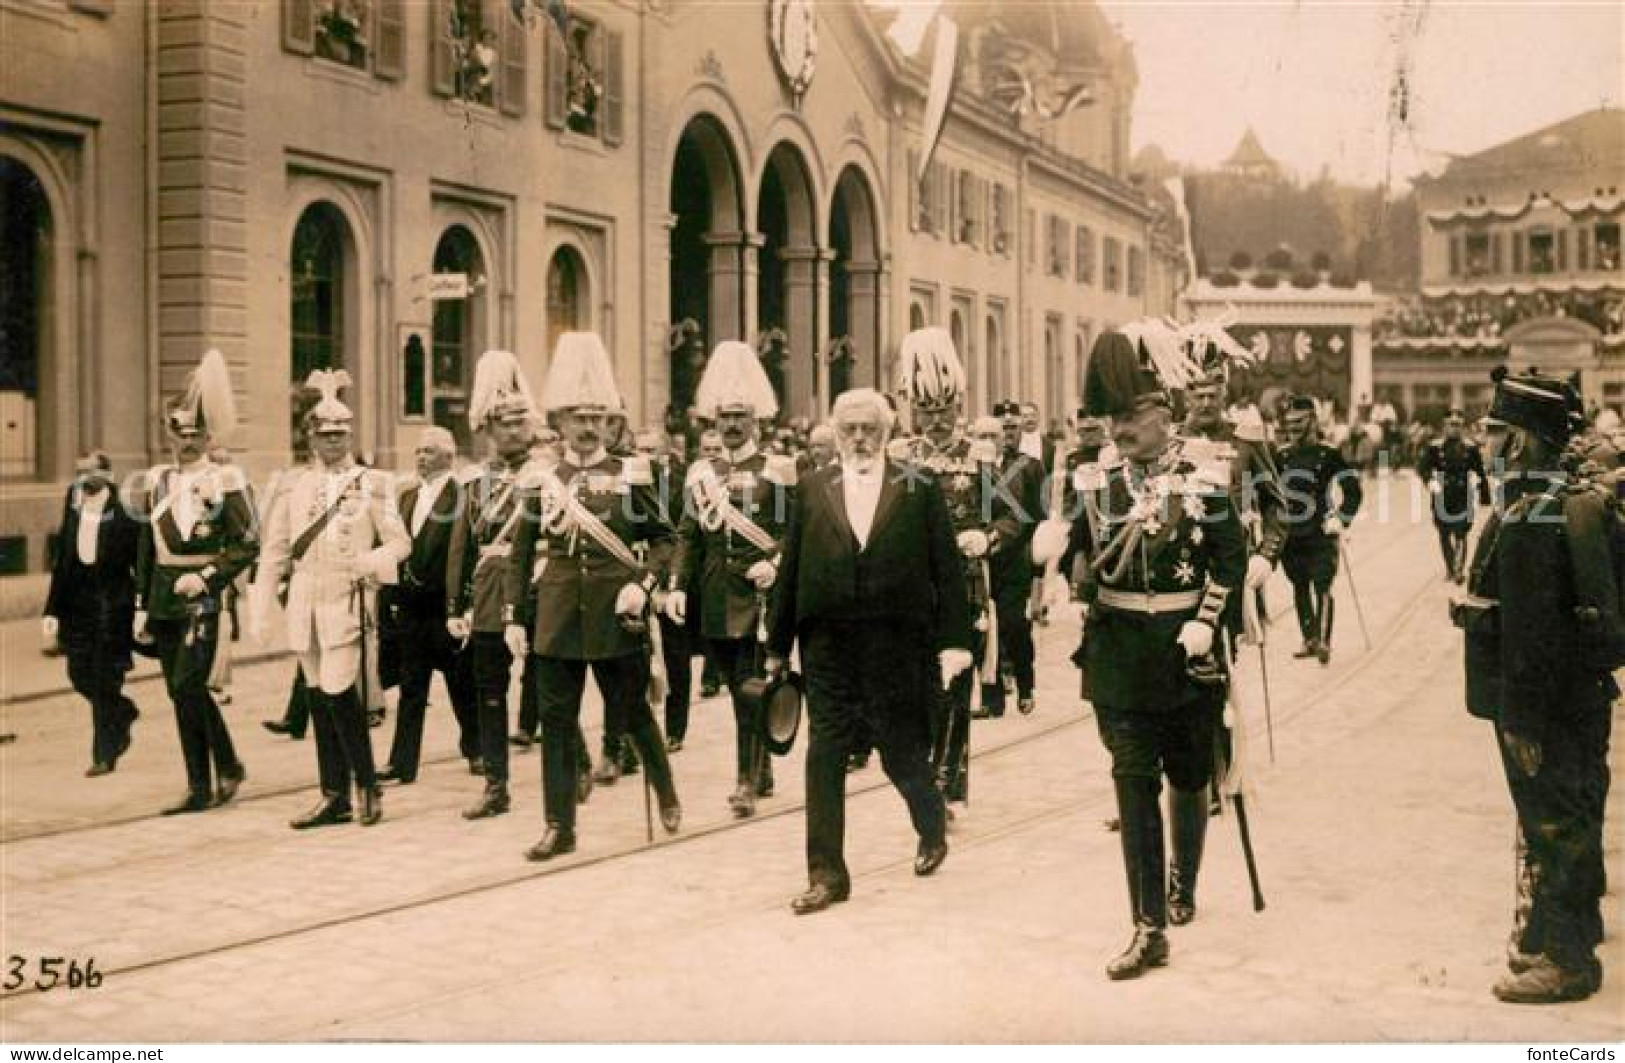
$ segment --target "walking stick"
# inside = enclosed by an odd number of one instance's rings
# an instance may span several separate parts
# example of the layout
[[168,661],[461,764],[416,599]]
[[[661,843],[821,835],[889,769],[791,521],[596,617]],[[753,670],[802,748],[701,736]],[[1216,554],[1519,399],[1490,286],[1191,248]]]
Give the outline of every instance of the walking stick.
[[1344,571],[1356,612],[1357,617],[1366,649],[1369,653],[1372,645],[1353,575],[1349,554],[1341,536],[1338,536],[1339,551],[1342,556]]

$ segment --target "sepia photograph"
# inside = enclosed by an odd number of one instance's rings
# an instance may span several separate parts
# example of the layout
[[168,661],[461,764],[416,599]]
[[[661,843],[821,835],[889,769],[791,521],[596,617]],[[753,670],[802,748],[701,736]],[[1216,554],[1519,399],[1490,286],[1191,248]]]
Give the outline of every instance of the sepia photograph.
[[858,1046],[1088,1046],[1108,1058],[1469,1052],[1473,1058],[1613,1060],[1625,1044],[1625,830],[1612,784],[1625,648],[1625,6],[1609,0],[0,0],[0,1039],[10,1060],[244,1059],[296,1045],[330,1059],[396,1052]]

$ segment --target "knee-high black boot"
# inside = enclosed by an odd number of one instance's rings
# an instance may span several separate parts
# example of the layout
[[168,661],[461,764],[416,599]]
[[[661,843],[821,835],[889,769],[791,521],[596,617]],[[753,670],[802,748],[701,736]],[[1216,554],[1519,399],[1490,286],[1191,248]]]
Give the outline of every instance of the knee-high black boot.
[[1119,980],[1137,977],[1150,968],[1165,965],[1168,959],[1168,948],[1165,931],[1167,915],[1162,824],[1157,779],[1133,778],[1115,780],[1121,823],[1121,838],[1135,931],[1129,946],[1106,966],[1108,978]]
[[1195,915],[1195,894],[1208,820],[1208,800],[1205,790],[1187,791],[1171,787],[1169,801],[1171,848],[1167,901],[1169,922],[1176,926],[1190,923]]
[[676,833],[681,823],[681,810],[664,744],[657,726],[650,717],[640,723],[627,735],[648,772],[648,780],[655,793],[659,806],[662,825],[668,833]]

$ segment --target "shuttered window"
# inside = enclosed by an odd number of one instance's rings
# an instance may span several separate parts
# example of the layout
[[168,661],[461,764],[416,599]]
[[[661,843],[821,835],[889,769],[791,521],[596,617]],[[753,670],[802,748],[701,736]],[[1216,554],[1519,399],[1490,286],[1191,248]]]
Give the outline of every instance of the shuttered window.
[[491,16],[500,21],[499,40],[500,66],[497,96],[502,113],[514,116],[522,115],[525,108],[525,61],[527,31],[525,24],[504,9]]
[[288,51],[302,55],[313,55],[315,48],[315,19],[314,0],[282,0],[282,27],[283,47]]
[[375,53],[374,72],[380,79],[395,80],[404,76],[406,39],[404,0],[375,0]]
[[624,35],[616,30],[605,34],[605,57],[604,78],[605,84],[603,138],[605,143],[611,146],[618,146],[624,138]]
[[457,39],[453,35],[453,24],[455,20],[455,0],[430,0],[428,7],[429,22],[427,39],[430,47],[430,83],[433,91],[439,95],[450,96],[456,93],[456,88],[459,47]]

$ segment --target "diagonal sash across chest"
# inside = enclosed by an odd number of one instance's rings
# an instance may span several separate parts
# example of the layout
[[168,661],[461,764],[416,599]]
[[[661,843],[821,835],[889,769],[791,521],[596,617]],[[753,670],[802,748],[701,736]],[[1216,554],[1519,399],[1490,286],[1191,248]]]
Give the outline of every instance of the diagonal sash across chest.
[[636,574],[642,575],[644,567],[621,538],[583,503],[576,494],[551,471],[538,469],[535,474],[541,488],[544,505],[555,511],[550,514],[544,512],[543,525],[562,533],[573,527],[583,533],[618,562]]
[[776,540],[755,521],[733,504],[726,487],[717,476],[713,468],[696,476],[693,482],[696,494],[706,516],[712,516],[718,523],[711,528],[725,527],[764,554],[773,554],[777,548]]
[[316,519],[302,531],[292,545],[290,554],[294,562],[301,561],[319,536],[340,510],[351,488],[355,486],[366,472],[365,466],[354,469],[340,485],[333,500]]

